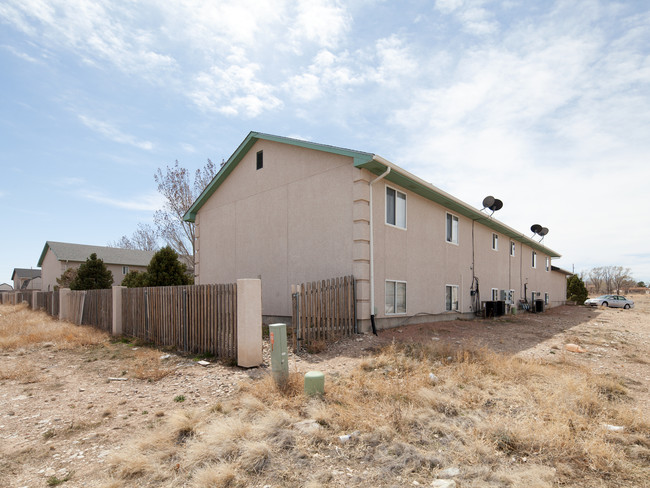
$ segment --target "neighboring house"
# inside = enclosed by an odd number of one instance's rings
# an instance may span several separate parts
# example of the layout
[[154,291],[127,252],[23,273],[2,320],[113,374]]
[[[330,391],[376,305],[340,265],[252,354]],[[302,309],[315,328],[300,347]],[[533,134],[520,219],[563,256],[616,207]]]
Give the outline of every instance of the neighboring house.
[[112,272],[115,285],[119,285],[129,271],[144,271],[156,251],[148,251],[125,249],[118,248],[47,241],[38,262],[42,269],[42,291],[52,291],[57,285],[56,279],[60,277],[65,270],[72,267],[77,268],[89,258],[92,253],[96,254],[98,258],[102,259],[108,270]]
[[14,288],[9,284],[5,283],[1,283],[3,284],[0,284],[0,292],[5,291],[13,291]]
[[12,274],[13,286],[14,290],[41,290],[42,283],[41,276],[41,269],[37,269],[15,268]]
[[185,215],[185,220],[196,223],[196,251],[195,280],[197,284],[232,282],[239,278],[261,278],[264,316],[291,316],[290,285],[352,274],[356,280],[357,316],[363,330],[369,330],[371,313],[380,327],[396,326],[415,316],[410,322],[431,320],[433,316],[449,313],[472,314],[484,300],[501,299],[502,291],[511,296],[514,303],[522,299],[543,298],[549,307],[566,301],[566,272],[552,269],[551,259],[561,257],[558,253],[375,154],[266,134],[251,132],[228,160]]

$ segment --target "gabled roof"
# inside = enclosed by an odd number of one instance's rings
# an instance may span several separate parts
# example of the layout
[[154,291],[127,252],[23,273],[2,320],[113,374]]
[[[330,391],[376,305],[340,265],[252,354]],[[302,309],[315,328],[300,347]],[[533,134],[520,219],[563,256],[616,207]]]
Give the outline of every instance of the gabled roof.
[[11,279],[12,281],[16,278],[36,278],[41,277],[41,269],[14,268]]
[[551,266],[551,271],[557,272],[562,274],[566,276],[572,276],[574,273],[555,266]]
[[49,248],[59,261],[85,262],[90,255],[94,253],[107,264],[139,266],[147,266],[156,251],[149,251],[125,249],[109,247],[47,241],[38,262],[38,266],[42,266],[43,261]]
[[351,157],[355,167],[365,169],[376,175],[384,174],[390,167],[390,172],[386,175],[385,179],[434,202],[456,213],[468,218],[554,258],[562,256],[518,231],[502,223],[481,211],[467,204],[383,158],[375,154],[273,135],[250,131],[248,135],[197,199],[183,217],[185,221],[194,222],[197,213],[258,140],[267,140],[320,151]]

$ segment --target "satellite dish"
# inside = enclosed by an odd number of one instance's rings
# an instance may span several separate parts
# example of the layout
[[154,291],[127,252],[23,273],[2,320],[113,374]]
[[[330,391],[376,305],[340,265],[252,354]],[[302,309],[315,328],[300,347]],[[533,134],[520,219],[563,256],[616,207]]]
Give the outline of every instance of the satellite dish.
[[495,199],[492,205],[488,207],[494,212],[495,211],[496,211],[500,210],[503,206],[503,202],[501,200],[497,199]]
[[537,233],[542,237],[549,233],[549,229],[545,227],[542,227]]
[[495,198],[491,196],[488,196],[484,198],[482,203],[484,208],[490,208],[495,202]]
[[543,228],[542,226],[538,224],[535,224],[531,226],[531,230],[534,234],[538,234]]

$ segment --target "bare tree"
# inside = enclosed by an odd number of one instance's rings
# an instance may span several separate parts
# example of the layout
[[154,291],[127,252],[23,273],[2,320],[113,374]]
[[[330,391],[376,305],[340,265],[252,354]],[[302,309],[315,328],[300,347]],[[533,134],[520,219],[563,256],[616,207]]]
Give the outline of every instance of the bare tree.
[[216,173],[216,167],[209,158],[207,164],[195,172],[193,186],[190,182],[190,175],[188,170],[179,166],[178,160],[172,167],[167,166],[164,173],[160,167],[154,177],[159,192],[163,195],[165,202],[162,210],[155,211],[154,221],[158,231],[158,235],[182,257],[186,256],[192,269],[194,269],[195,259],[195,228],[194,223],[184,221],[183,217],[200,194],[214,177]]
[[615,288],[617,294],[620,294],[620,291],[626,281],[630,281],[632,280],[630,268],[624,268],[621,266],[610,266],[610,272],[613,289]]
[[119,240],[108,244],[109,247],[113,247],[127,249],[134,249],[154,251],[158,249],[158,239],[156,230],[151,225],[139,223],[137,229],[130,238],[125,235]]
[[597,267],[591,269],[588,273],[588,282],[594,289],[595,294],[599,294],[603,284],[603,267]]

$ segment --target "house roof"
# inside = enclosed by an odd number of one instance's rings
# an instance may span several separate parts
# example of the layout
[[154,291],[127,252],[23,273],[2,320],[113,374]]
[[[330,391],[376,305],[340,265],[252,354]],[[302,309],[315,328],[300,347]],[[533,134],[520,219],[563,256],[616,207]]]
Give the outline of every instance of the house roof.
[[553,258],[559,258],[560,254],[495,219],[403,169],[387,160],[375,154],[279,136],[250,131],[248,135],[197,199],[183,217],[187,221],[194,222],[198,210],[202,207],[258,140],[267,140],[354,158],[354,167],[365,169],[376,175],[384,174],[390,167],[390,172],[385,176],[386,180],[400,186],[470,219],[524,244]]
[[3,291],[9,291],[13,290],[13,286],[7,283],[1,283],[0,286],[0,290]]
[[574,273],[560,268],[555,266],[551,266],[551,270],[565,275],[566,276],[572,276]]
[[41,269],[14,268],[12,275],[11,280],[23,278],[36,278],[41,277]]
[[94,253],[107,264],[127,265],[136,266],[147,266],[156,251],[149,251],[125,249],[111,247],[76,244],[51,241],[46,241],[37,265],[42,266],[43,261],[49,248],[59,261],[85,262],[90,255]]

